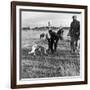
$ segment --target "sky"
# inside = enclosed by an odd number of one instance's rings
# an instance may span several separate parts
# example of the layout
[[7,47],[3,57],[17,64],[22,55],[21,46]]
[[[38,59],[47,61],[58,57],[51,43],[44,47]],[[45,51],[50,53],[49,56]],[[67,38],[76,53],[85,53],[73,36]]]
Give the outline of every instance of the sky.
[[81,14],[75,14],[71,13],[73,14],[69,13],[59,13],[45,12],[38,12],[26,11],[22,11],[21,15],[22,15],[21,19],[22,27],[27,27],[28,26],[32,28],[34,27],[47,26],[49,21],[52,27],[53,26],[57,26],[55,27],[64,26],[68,26],[69,28],[71,21],[72,23],[72,16],[75,15],[76,15],[78,20],[80,21],[81,19]]

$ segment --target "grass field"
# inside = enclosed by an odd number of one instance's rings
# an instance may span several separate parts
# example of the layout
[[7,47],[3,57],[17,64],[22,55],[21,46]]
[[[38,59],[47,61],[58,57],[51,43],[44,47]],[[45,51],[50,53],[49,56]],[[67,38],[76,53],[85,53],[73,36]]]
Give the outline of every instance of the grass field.
[[[80,56],[76,53],[70,53],[70,49],[69,42],[65,41],[66,40],[60,41],[59,40],[58,47],[57,52],[56,52],[53,54],[50,53],[46,55],[36,55],[36,56],[28,54],[28,53],[31,49],[31,45],[32,46],[34,42],[39,42],[40,45],[43,45],[47,47],[47,42],[43,40],[40,40],[39,38],[39,34],[38,36],[36,32],[35,31],[32,35],[32,33],[24,32],[26,31],[22,32],[22,40],[21,55],[21,68],[20,72],[21,70],[20,77],[23,78],[39,78],[54,77],[58,77],[73,76],[79,76],[80,74]],[[34,34],[36,33],[37,36],[36,37],[32,37],[36,35]]]

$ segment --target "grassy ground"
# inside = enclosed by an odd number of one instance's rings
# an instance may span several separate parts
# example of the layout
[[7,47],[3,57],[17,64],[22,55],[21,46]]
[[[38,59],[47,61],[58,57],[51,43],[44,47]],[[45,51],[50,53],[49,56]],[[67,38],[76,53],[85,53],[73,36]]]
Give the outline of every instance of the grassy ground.
[[[75,53],[74,54],[70,53],[70,47],[68,42],[64,41],[59,41],[57,52],[53,53],[55,54],[50,54],[50,53],[47,55],[39,55],[33,56],[35,55],[30,55],[27,53],[31,50],[31,46],[25,47],[24,46],[21,50],[21,75],[20,73],[21,78],[37,78],[52,77],[58,77],[73,76],[79,76],[80,74],[80,56]],[[41,44],[43,44],[47,46],[47,43],[46,42],[42,42],[41,40]]]

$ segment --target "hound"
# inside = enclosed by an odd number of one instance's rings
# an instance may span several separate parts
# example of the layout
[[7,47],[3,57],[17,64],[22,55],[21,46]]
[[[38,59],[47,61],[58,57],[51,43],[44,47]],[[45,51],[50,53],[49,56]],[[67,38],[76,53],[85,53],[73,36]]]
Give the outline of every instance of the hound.
[[39,45],[35,44],[32,46],[32,50],[29,52],[28,53],[28,54],[32,54],[36,55],[35,51],[38,46]]
[[40,52],[40,56],[41,55],[47,54],[47,49],[44,47],[37,44],[35,44],[32,46],[32,50],[29,52],[27,53],[29,54],[33,54],[35,57],[36,53],[36,52]]
[[43,33],[40,34],[40,39],[43,38],[44,38],[45,34]]

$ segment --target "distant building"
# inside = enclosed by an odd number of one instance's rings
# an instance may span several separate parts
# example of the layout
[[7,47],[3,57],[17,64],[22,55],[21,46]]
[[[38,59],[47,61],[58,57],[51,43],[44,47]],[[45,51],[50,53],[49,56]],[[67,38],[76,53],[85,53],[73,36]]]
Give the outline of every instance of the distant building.
[[48,23],[48,27],[50,28],[51,27],[50,20]]

